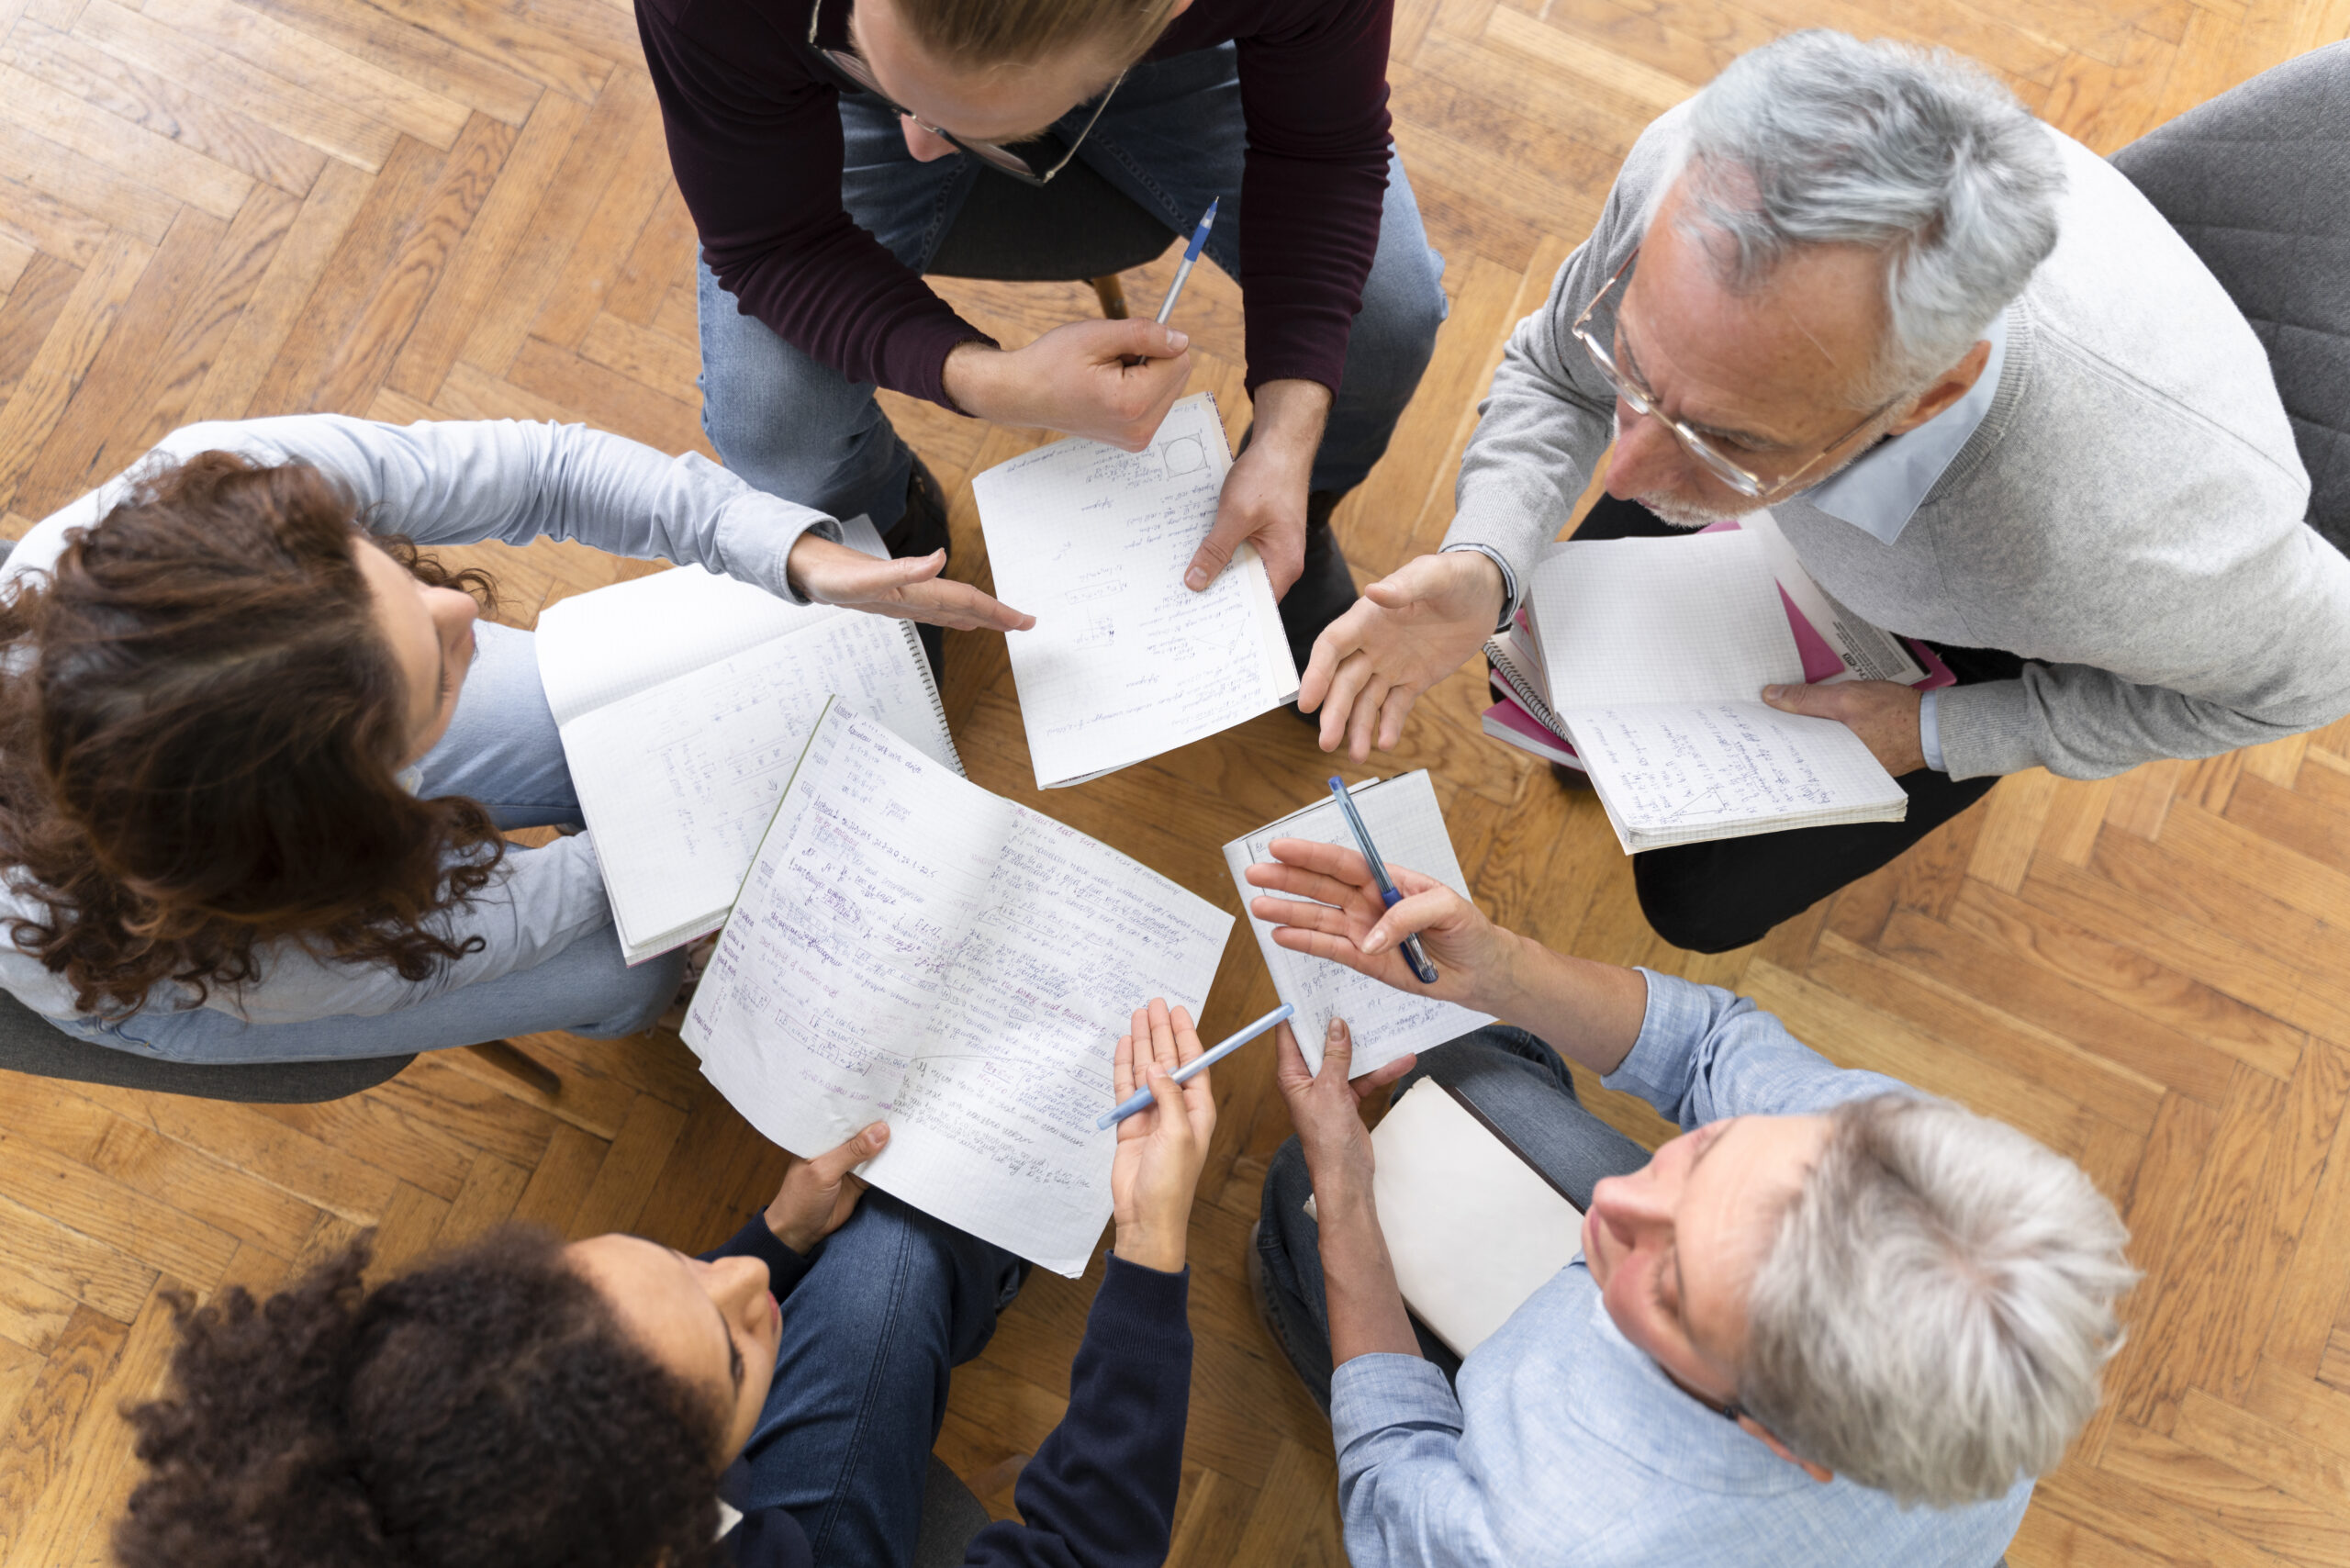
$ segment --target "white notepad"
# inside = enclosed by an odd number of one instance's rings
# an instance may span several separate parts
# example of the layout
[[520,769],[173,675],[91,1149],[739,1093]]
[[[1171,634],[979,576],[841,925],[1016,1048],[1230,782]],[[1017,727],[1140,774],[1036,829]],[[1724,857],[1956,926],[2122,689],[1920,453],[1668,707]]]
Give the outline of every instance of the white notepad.
[[[1352,1075],[1360,1076],[1391,1061],[1440,1045],[1490,1023],[1491,1017],[1449,1002],[1391,987],[1337,963],[1281,947],[1272,940],[1273,924],[1249,914],[1250,924],[1280,998],[1296,1009],[1292,1027],[1310,1068],[1319,1072],[1324,1038],[1332,1016],[1347,1020],[1353,1041]],[[1443,883],[1466,899],[1470,896],[1427,770],[1416,770],[1392,779],[1359,783],[1349,791],[1382,857],[1390,866],[1409,868]],[[1270,843],[1284,836],[1359,848],[1337,801],[1326,795],[1320,801],[1223,846],[1244,911],[1265,890],[1247,882],[1248,865],[1271,861]]]
[[890,1123],[891,1143],[858,1171],[869,1182],[970,1233],[1072,1278],[1082,1271],[1111,1211],[1110,1173],[1116,1133],[1094,1126],[1113,1103],[1113,1050],[1135,1009],[1155,995],[1201,1014],[1233,918],[1107,846],[968,782],[890,730],[834,700],[806,740],[691,1006],[683,1034],[710,1080],[765,1137],[801,1157],[824,1153],[878,1118]]
[[1566,543],[1547,553],[1532,577],[1528,619],[1550,708],[1575,748],[1626,853],[1688,843],[1835,823],[1903,819],[1906,794],[1849,727],[1834,721],[1780,712],[1760,700],[1764,684],[1802,684],[1803,666],[1762,540],[1737,531],[1675,537]]
[[978,475],[973,482],[998,598],[1036,617],[1036,626],[1006,641],[1035,776],[1040,789],[1080,783],[1214,734],[1294,699],[1299,684],[1265,567],[1246,543],[1207,590],[1194,594],[1182,576],[1213,522],[1231,458],[1212,396],[1198,393],[1173,405],[1147,450],[1133,454],[1102,442],[1071,439],[1032,451]]
[[1375,1207],[1402,1295],[1410,1310],[1456,1354],[1466,1358],[1580,1251],[1583,1214],[1515,1148],[1453,1094],[1431,1079],[1423,1079],[1399,1098],[1372,1134]]
[[962,769],[912,622],[826,606],[793,606],[756,587],[686,566],[563,600],[543,612],[535,637],[540,674],[598,856],[627,960],[633,964],[719,927],[730,908],[790,767],[827,695],[842,692],[945,766]]

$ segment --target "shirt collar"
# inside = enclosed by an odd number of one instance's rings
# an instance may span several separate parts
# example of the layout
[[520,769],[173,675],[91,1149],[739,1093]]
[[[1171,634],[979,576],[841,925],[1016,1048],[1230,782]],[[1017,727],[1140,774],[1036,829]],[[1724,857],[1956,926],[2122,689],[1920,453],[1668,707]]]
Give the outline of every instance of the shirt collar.
[[2004,310],[1994,320],[1986,335],[1990,345],[1988,359],[1971,388],[1955,403],[1917,429],[1881,442],[1827,480],[1801,494],[1809,506],[1857,527],[1886,544],[1896,543],[1930,490],[1983,421],[1996,399],[2007,348],[2008,320]]

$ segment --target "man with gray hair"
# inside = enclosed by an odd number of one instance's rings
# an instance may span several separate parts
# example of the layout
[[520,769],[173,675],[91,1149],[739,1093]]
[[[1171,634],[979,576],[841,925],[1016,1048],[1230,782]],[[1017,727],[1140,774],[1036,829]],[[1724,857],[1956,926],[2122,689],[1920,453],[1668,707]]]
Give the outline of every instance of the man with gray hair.
[[[2013,1129],[1872,1073],[1838,1070],[1745,1000],[1674,977],[1570,958],[1494,925],[1440,881],[1397,868],[1404,899],[1390,911],[1357,852],[1286,838],[1247,874],[1279,945],[1522,1024],[1491,1026],[1445,1045],[1427,1070],[1584,1210],[1581,1251],[1462,1361],[1413,1323],[1400,1297],[1373,1199],[1373,1154],[1358,1103],[1414,1066],[1409,1058],[1349,1082],[1350,1039],[1334,1024],[1317,1075],[1282,1026],[1278,1080],[1298,1133],[1270,1166],[1249,1272],[1268,1327],[1332,1418],[1347,1547],[1353,1568],[1575,1568],[1579,1565],[1734,1563],[1763,1568],[1992,1568],[2020,1522],[2036,1475],[2053,1466],[2098,1403],[2100,1370],[2121,1338],[2115,1305],[2133,1281],[2120,1217],[2077,1167]],[[1581,1107],[1560,1051],[1685,1129],[1650,1156]],[[1414,980],[1398,947],[1416,932],[1440,977],[1433,988]]]
[[1652,851],[1636,857],[1636,884],[1651,925],[1677,946],[1713,952],[1739,946],[1891,858],[2019,769],[2100,778],[2155,758],[2202,756],[2311,729],[2350,711],[2350,564],[2304,522],[2311,489],[2261,347],[2240,312],[2185,243],[2121,174],[2026,112],[1986,73],[1950,56],[1814,30],[1753,50],[1643,134],[1621,170],[1599,223],[1509,342],[1459,476],[1457,516],[1443,546],[1377,583],[1315,643],[1300,704],[1320,709],[1324,748],[1393,746],[1412,703],[1517,611],[1534,565],[1612,447],[1603,498],[1575,535],[1600,538],[1693,528],[1767,507],[1818,584],[1860,617],[1933,645],[1960,683],[1926,695],[1887,681],[1770,689],[1766,701],[1849,723],[1910,796],[1906,822],[1804,830]]

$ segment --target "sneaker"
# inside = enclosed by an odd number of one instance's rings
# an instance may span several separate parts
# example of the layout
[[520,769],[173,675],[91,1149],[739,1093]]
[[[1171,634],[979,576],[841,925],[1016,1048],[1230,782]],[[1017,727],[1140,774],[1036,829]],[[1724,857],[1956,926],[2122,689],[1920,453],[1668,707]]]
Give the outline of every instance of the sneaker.
[[[945,548],[951,553],[946,504],[943,489],[926,465],[916,455],[912,465],[904,508],[897,522],[882,533],[883,542],[892,558],[920,557]],[[935,681],[943,681],[943,627],[918,622],[917,632]]]
[[[1359,594],[1329,520],[1342,495],[1337,491],[1316,491],[1309,495],[1302,575],[1280,602],[1279,610],[1296,667],[1302,676],[1319,633],[1354,604]],[[1319,717],[1292,707],[1304,722],[1318,726]]]

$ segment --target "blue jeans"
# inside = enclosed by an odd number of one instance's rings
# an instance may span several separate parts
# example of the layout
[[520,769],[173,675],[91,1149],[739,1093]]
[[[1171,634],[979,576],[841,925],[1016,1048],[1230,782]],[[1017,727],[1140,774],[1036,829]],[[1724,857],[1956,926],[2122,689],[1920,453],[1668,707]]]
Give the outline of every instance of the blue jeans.
[[912,1557],[921,1519],[927,1458],[946,1412],[952,1368],[979,1355],[1022,1282],[1018,1259],[877,1191],[868,1191],[848,1223],[825,1241],[817,1260],[782,1305],[781,1338],[772,1387],[752,1439],[722,1481],[722,1495],[737,1508],[786,1507],[806,1533],[816,1562],[830,1568],[902,1568]]
[[[50,1020],[77,1039],[168,1059],[216,1063],[376,1058],[474,1044],[514,1035],[554,1031],[600,1037],[630,1035],[649,1026],[675,997],[683,973],[683,951],[627,967],[614,929],[607,925],[532,967],[375,1015],[347,1015],[294,1023],[252,1024],[216,1007],[178,1010],[152,1006],[116,1025],[91,1019]],[[581,815],[555,726],[540,685],[532,633],[485,622],[477,627],[477,653],[446,734],[419,765],[420,797],[465,794],[482,802],[500,829],[576,823]],[[509,856],[529,856],[532,851],[509,846]]]
[[[872,383],[856,383],[788,343],[755,318],[742,313],[705,263],[698,289],[705,431],[727,465],[757,487],[844,518],[867,513],[886,532],[901,514],[913,456],[880,410]],[[1239,276],[1239,194],[1247,142],[1234,49],[1229,44],[1136,67],[1120,85],[1077,154],[1179,234],[1188,235],[1213,197],[1223,202],[1205,254],[1230,275]],[[1359,484],[1380,457],[1427,364],[1449,305],[1440,286],[1443,259],[1429,247],[1400,159],[1391,160],[1380,238],[1309,488],[1342,492]],[[980,174],[974,160],[959,154],[925,163],[910,156],[896,116],[865,95],[844,95],[840,110],[845,138],[844,202],[849,214],[908,267],[924,268]],[[1074,111],[1055,128],[1066,142],[1082,126],[1090,106]]]
[[[1543,1041],[1517,1027],[1494,1024],[1435,1048],[1396,1087],[1399,1094],[1426,1076],[1460,1092],[1581,1208],[1588,1210],[1593,1189],[1605,1177],[1631,1173],[1648,1164],[1650,1153],[1581,1106],[1565,1063]],[[1316,1223],[1302,1208],[1313,1188],[1298,1140],[1293,1137],[1276,1152],[1265,1182],[1257,1241],[1271,1312],[1291,1361],[1326,1414],[1333,1367]],[[1422,1353],[1450,1379],[1460,1361],[1415,1319]]]

